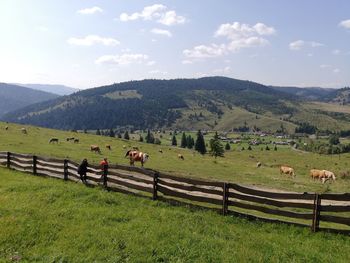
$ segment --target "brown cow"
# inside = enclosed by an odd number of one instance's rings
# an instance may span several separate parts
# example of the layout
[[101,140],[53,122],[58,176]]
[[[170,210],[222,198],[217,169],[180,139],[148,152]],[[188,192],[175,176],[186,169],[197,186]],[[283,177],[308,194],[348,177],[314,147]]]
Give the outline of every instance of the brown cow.
[[324,183],[328,180],[332,180],[335,181],[336,179],[336,178],[333,172],[326,170],[321,170],[323,171],[323,175],[320,178],[322,182],[323,183]]
[[77,137],[75,140],[74,138],[74,143],[79,143],[79,139]]
[[100,154],[101,154],[100,147],[96,145],[91,145],[90,150],[91,151],[95,152],[96,154],[96,152]]
[[21,128],[21,132],[24,134],[27,134],[27,132],[26,128]]
[[257,162],[256,166],[257,168],[261,167],[262,163],[261,165],[261,162]]
[[106,145],[105,147],[109,150],[111,150],[111,145]]
[[7,126],[6,125],[5,130],[8,130],[9,127]]
[[295,173],[293,168],[288,166],[283,165],[281,166],[280,167],[280,174],[283,174],[281,173],[293,176],[295,176]]
[[59,139],[57,138],[52,138],[49,140],[49,144],[56,142],[57,144],[59,141]]
[[138,151],[132,150],[130,150],[126,152],[125,157],[129,157],[130,161],[130,165],[134,166],[134,162],[136,161],[140,161],[141,163],[142,168],[143,166],[143,164],[149,159],[149,155],[146,153],[145,153]]
[[312,169],[310,171],[310,177],[315,180],[316,179],[321,179],[321,177],[324,177],[324,170]]

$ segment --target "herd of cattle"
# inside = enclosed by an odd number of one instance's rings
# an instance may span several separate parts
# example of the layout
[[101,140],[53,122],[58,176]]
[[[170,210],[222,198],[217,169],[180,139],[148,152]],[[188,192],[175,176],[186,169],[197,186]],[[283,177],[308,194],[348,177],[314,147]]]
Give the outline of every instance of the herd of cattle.
[[[146,153],[140,152],[138,148],[134,146],[132,150],[128,150],[125,155],[125,157],[128,157],[130,161],[130,165],[134,165],[135,161],[141,162],[141,166],[143,166],[145,162],[149,159],[149,155]],[[326,170],[310,169],[310,177],[314,180],[319,179],[323,184],[328,180],[336,180],[335,174],[333,172]],[[283,165],[279,167],[280,174],[284,174],[289,175],[295,177],[296,175],[293,167]],[[90,151],[101,154],[101,148],[97,145],[90,145]],[[68,142],[72,141],[75,143],[79,143],[79,139],[74,137],[69,137],[65,139]],[[59,139],[55,137],[49,139],[49,144],[54,143],[59,143]],[[26,128],[21,128],[21,132],[24,134],[28,134]],[[178,154],[178,159],[185,160],[183,154]],[[112,150],[112,146],[108,144],[104,146],[109,150]],[[261,162],[258,162],[256,166],[258,168],[262,166]],[[4,130],[8,130],[9,128],[7,125]],[[163,153],[162,148],[158,152]],[[126,146],[124,144],[123,149],[126,149]]]
[[[310,176],[313,180],[317,179],[323,182],[324,184],[327,180],[331,180],[335,181],[336,179],[335,175],[333,172],[326,170],[311,169],[310,172]],[[286,174],[294,177],[295,176],[295,172],[293,168],[289,166],[282,165],[281,167],[280,165],[280,174]]]

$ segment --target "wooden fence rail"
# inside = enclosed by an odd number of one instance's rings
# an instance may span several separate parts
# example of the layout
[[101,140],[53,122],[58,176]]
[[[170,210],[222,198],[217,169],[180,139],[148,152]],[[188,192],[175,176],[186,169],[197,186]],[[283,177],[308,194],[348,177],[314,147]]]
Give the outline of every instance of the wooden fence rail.
[[[157,200],[161,194],[163,200],[167,197],[199,203],[203,206],[220,210],[223,215],[230,214],[244,216],[250,219],[259,219],[265,221],[291,224],[308,227],[314,232],[323,230],[350,235],[350,193],[338,194],[298,193],[264,191],[230,183],[180,177],[166,174],[150,169],[120,165],[113,165],[102,167],[95,165],[89,165],[87,175],[87,184],[101,185],[107,189],[125,192],[151,194],[153,200]],[[80,177],[77,173],[78,163],[67,159],[60,159],[8,152],[0,152],[0,165],[13,169],[38,175],[58,178],[66,180],[80,181]],[[320,224],[325,224],[325,227],[320,227]]]

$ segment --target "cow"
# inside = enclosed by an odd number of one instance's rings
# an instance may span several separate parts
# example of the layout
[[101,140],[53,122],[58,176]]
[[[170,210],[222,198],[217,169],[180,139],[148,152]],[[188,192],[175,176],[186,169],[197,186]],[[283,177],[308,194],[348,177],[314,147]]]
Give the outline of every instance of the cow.
[[145,153],[138,151],[132,150],[130,150],[126,152],[125,157],[129,157],[130,163],[130,165],[134,166],[134,162],[136,161],[140,161],[141,163],[142,168],[144,164],[149,158],[149,155],[146,153]]
[[324,170],[312,169],[310,171],[310,176],[313,180],[318,179],[322,179],[320,178],[324,177]]
[[101,154],[100,147],[96,145],[91,145],[90,147],[90,151],[94,151],[93,152]]
[[79,143],[79,139],[77,138],[75,138],[74,141],[74,143]]
[[291,167],[282,165],[281,167],[280,165],[280,174],[285,174],[293,176],[295,176],[295,173],[293,168]]
[[21,132],[24,134],[27,134],[27,132],[26,128],[21,128]]
[[111,150],[111,145],[105,145],[105,147],[109,150]]
[[261,162],[257,162],[256,166],[257,168],[261,167],[262,163],[261,165]]
[[66,141],[74,141],[75,138],[73,137],[70,137],[66,138]]
[[6,132],[7,131],[9,127],[7,125],[5,128]]
[[57,144],[59,141],[59,139],[57,138],[52,138],[49,140],[49,144],[56,142]]
[[126,149],[126,145],[123,145],[123,149]]
[[184,160],[184,156],[182,154],[178,154],[178,158]]
[[333,172],[326,170],[321,170],[323,171],[323,175],[320,178],[323,184],[324,183],[326,182],[324,181],[331,180],[335,181],[336,179],[336,178]]
[[163,153],[163,150],[161,149],[157,150],[160,152],[158,153]]

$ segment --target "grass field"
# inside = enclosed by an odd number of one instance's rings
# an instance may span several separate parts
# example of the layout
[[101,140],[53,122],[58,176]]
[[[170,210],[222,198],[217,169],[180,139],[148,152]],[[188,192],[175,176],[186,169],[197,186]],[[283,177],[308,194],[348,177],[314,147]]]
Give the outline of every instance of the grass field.
[[[311,180],[308,174],[311,168],[327,169],[333,171],[337,174],[342,171],[349,170],[350,154],[343,154],[339,156],[330,156],[296,151],[287,146],[280,146],[277,151],[272,150],[268,151],[261,150],[261,146],[254,146],[252,151],[241,151],[242,146],[247,150],[247,145],[231,145],[232,149],[225,153],[225,157],[216,159],[207,154],[203,156],[193,151],[166,145],[152,145],[135,141],[127,141],[114,138],[78,133],[61,131],[30,126],[26,126],[28,133],[27,135],[21,133],[21,125],[0,123],[0,151],[11,151],[21,153],[31,153],[43,156],[51,156],[79,161],[83,158],[88,158],[90,163],[96,163],[106,156],[110,159],[110,163],[128,164],[128,160],[124,156],[126,151],[123,147],[129,148],[134,145],[150,154],[150,160],[146,163],[147,167],[182,176],[205,178],[266,187],[297,191],[302,192],[306,191],[329,192],[349,192],[350,180],[338,178],[334,183],[327,183],[323,185],[319,182]],[[292,178],[279,174],[279,167],[282,163],[290,165],[296,170],[296,177]],[[102,149],[102,155],[90,152],[90,144],[100,145]],[[66,137],[77,137],[81,140],[79,144],[65,141]],[[50,137],[56,137],[60,139],[59,144],[48,144]],[[113,147],[111,152],[103,147],[108,143]],[[178,159],[177,153],[182,153],[186,160]],[[263,166],[257,169],[256,164],[259,160]],[[5,125],[9,125],[9,130],[5,130]],[[163,153],[159,153],[159,149],[163,149]]]
[[282,225],[253,222],[234,217],[223,217],[211,211],[201,210],[181,206],[175,207],[168,204],[123,194],[103,191],[99,188],[90,188],[83,185],[50,178],[37,177],[22,173],[0,168],[0,262],[10,262],[20,258],[20,262],[350,262],[350,239],[346,236],[323,233],[314,234],[307,229]]

